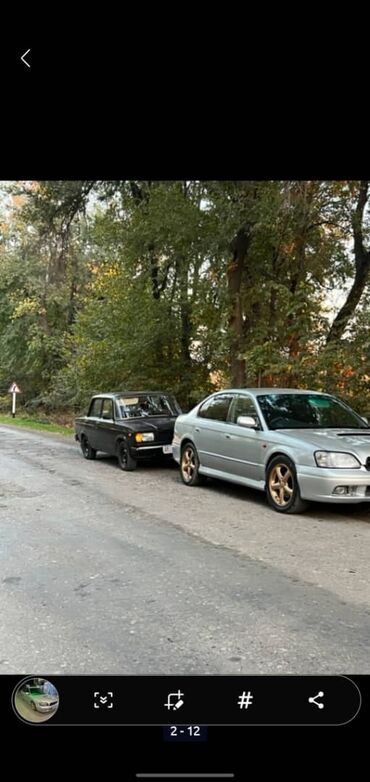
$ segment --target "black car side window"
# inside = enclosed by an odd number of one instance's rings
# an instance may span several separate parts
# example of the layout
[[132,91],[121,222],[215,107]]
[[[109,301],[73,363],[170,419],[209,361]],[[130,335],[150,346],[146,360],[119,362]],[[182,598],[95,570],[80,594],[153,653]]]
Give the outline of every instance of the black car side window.
[[103,399],[102,401],[102,398],[98,398],[93,400],[90,406],[88,417],[100,417],[101,413]]
[[198,412],[198,415],[203,418],[221,421],[226,421],[230,404],[232,397],[231,395],[219,395],[206,400]]
[[113,416],[113,404],[111,399],[104,399],[101,417],[106,420],[112,420]]

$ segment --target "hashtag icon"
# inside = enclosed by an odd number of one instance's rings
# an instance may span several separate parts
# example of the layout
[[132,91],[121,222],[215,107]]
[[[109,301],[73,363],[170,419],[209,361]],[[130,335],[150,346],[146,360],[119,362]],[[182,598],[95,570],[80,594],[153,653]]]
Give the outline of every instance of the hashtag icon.
[[238,704],[240,708],[241,709],[245,708],[246,710],[253,702],[253,696],[249,690],[247,694],[244,690],[243,693],[239,696],[238,700]]

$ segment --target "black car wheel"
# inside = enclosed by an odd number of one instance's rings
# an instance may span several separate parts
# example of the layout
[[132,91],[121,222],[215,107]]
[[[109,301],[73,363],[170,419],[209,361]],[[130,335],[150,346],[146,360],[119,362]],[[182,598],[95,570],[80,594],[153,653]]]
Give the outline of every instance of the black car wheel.
[[301,499],[295,466],[293,462],[288,457],[282,456],[277,456],[271,460],[268,466],[266,476],[266,492],[268,501],[271,507],[275,510],[282,513],[303,513],[307,508],[309,503]]
[[199,473],[199,458],[195,446],[189,442],[184,445],[181,452],[180,471],[183,482],[189,486],[198,485],[202,483],[202,477]]
[[127,471],[132,471],[136,469],[137,465],[137,460],[132,457],[130,453],[128,445],[124,442],[120,442],[118,447],[118,451],[117,453],[119,466],[122,470]]
[[86,436],[81,437],[81,448],[84,458],[92,460],[96,458],[96,450],[91,447]]

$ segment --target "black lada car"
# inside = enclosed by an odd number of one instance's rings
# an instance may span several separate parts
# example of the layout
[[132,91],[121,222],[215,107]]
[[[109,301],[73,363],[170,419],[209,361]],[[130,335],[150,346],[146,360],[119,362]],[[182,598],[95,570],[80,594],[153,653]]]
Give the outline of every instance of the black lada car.
[[181,410],[174,396],[167,393],[156,391],[125,391],[116,393],[105,393],[94,395],[91,400],[87,415],[75,419],[75,439],[80,442],[83,455],[87,459],[95,459],[97,451],[117,456],[121,470],[135,470],[138,461],[156,458],[172,458],[172,441],[175,421]]

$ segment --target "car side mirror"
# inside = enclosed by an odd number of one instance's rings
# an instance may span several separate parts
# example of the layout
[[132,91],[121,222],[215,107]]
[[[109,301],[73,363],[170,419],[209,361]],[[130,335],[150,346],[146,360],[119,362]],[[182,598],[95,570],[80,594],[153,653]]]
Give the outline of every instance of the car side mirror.
[[257,429],[259,428],[259,424],[253,416],[239,416],[237,419],[237,424],[246,428]]

